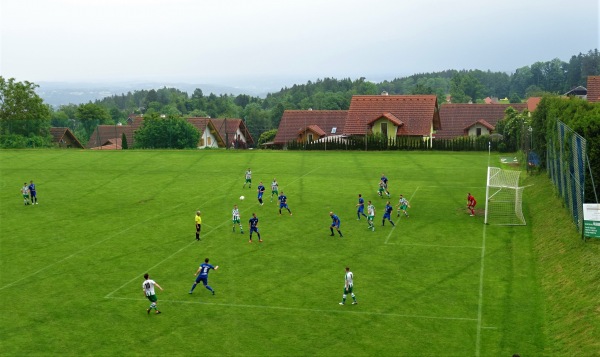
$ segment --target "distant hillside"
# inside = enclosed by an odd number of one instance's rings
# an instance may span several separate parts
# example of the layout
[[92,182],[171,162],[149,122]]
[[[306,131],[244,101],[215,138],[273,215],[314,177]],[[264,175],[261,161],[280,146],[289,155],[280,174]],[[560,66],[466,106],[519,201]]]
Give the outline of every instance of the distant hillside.
[[140,90],[160,89],[165,87],[170,88],[176,88],[191,94],[195,89],[200,88],[204,93],[208,94],[213,93],[218,95],[225,94],[232,94],[236,96],[242,94],[263,97],[270,91],[281,89],[279,88],[264,88],[242,87],[223,86],[207,84],[173,83],[141,82],[119,83],[77,83],[55,82],[40,82],[36,92],[46,103],[56,108],[61,105],[87,103],[115,95],[119,95]]

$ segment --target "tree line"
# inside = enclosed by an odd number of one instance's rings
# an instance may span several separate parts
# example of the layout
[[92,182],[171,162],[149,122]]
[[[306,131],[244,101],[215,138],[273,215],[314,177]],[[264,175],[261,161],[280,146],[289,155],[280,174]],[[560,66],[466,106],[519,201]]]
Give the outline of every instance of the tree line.
[[[368,82],[365,78],[351,79],[324,78],[284,88],[263,98],[248,95],[206,94],[198,87],[192,94],[173,88],[163,88],[130,92],[79,105],[70,104],[52,108],[44,104],[35,93],[36,84],[28,82],[21,83],[1,77],[0,109],[0,145],[4,147],[39,146],[49,145],[48,132],[50,126],[70,127],[81,142],[87,142],[96,125],[121,123],[125,125],[129,114],[158,115],[175,118],[198,117],[223,117],[244,119],[253,138],[268,138],[277,127],[284,111],[288,109],[347,110],[353,95],[377,95],[384,91],[390,94],[437,94],[439,103],[444,103],[449,94],[453,103],[482,102],[485,97],[509,98],[511,102],[520,102],[527,97],[548,94],[561,94],[579,85],[585,86],[588,75],[600,75],[600,53],[595,49],[583,54],[573,55],[568,62],[556,59],[519,68],[512,73],[471,70],[453,70],[417,74],[378,83]],[[30,121],[26,125],[22,120]]]

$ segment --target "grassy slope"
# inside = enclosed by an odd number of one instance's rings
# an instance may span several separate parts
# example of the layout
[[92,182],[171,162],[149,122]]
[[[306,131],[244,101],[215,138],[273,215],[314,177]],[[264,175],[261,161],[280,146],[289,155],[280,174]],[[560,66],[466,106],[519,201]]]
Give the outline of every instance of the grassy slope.
[[525,191],[527,196],[534,197],[525,207],[530,216],[529,224],[533,233],[533,250],[536,256],[537,270],[544,294],[545,312],[544,330],[548,338],[545,349],[546,355],[569,355],[590,356],[600,354],[600,280],[600,240],[589,240],[585,243],[576,231],[571,219],[559,198],[553,193],[553,187],[546,175],[530,176],[525,183],[534,185]]

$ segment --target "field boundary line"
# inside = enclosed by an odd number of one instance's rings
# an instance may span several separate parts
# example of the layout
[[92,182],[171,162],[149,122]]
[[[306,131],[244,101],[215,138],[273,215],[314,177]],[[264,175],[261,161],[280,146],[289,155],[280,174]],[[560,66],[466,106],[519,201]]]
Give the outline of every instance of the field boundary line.
[[[197,242],[192,241],[181,248],[167,257],[160,261],[150,268],[146,269],[147,272],[157,267],[174,256]],[[124,287],[130,284],[137,279],[138,279],[143,275],[138,275],[136,276],[119,287],[105,296],[105,298],[111,298],[111,295],[118,291]],[[215,227],[207,233],[203,235],[203,237],[213,232],[217,229],[226,224],[232,221],[228,219],[222,223]],[[290,183],[294,182],[311,173],[319,169],[321,167],[318,167],[306,173],[291,181]],[[249,209],[245,209],[244,212],[248,210]]]
[[[193,304],[207,305],[240,308],[246,308],[267,309],[276,310],[299,311],[322,313],[340,313],[364,315],[371,315],[397,317],[425,319],[445,320],[468,321],[476,321],[476,318],[456,317],[445,317],[420,315],[400,314],[379,312],[357,311],[331,310],[319,309],[301,308],[278,306],[261,305],[239,304],[215,303],[210,302],[194,301],[172,300],[162,299],[159,301],[166,303]],[[112,299],[136,301],[147,301],[147,299],[141,298],[113,297],[107,297],[104,298]]]
[[[392,230],[391,230],[386,239],[384,243],[385,244],[389,244],[388,242],[390,238],[396,227],[397,226],[393,226]],[[408,200],[410,203],[418,190],[419,190],[420,186],[417,186],[417,187]]]
[[484,271],[484,265],[486,237],[486,230],[487,226],[485,223],[483,226],[483,232],[481,254],[481,263],[479,285],[479,293],[478,304],[477,323],[476,342],[475,351],[475,356],[478,357],[480,356],[481,344],[482,317],[483,293]]
[[[4,286],[0,287],[0,291],[12,286],[22,281],[38,274],[44,271],[54,267],[65,261],[70,259],[78,255],[83,252],[87,251],[99,245],[124,233],[133,228],[145,223],[158,217],[164,214],[162,211],[161,213],[146,219],[130,226],[101,240],[89,245],[84,248],[77,251],[65,257],[34,272],[24,276]],[[179,204],[170,208],[170,210],[174,210],[178,208],[187,203],[188,202],[183,202]],[[217,198],[212,198],[206,202],[209,202]]]

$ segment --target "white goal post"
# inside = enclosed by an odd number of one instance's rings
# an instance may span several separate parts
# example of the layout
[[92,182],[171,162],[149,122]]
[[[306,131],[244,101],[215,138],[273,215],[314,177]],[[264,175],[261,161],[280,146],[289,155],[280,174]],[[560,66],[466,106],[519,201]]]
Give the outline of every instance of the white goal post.
[[488,167],[486,191],[485,224],[506,225],[526,225],[522,210],[522,197],[524,187],[519,187],[519,181],[520,171],[509,170],[505,170],[495,167]]

